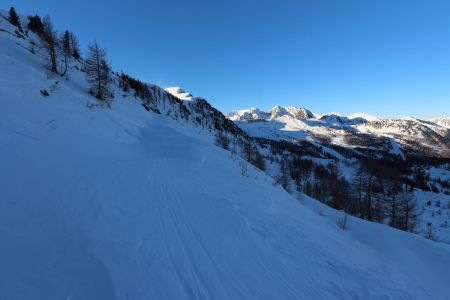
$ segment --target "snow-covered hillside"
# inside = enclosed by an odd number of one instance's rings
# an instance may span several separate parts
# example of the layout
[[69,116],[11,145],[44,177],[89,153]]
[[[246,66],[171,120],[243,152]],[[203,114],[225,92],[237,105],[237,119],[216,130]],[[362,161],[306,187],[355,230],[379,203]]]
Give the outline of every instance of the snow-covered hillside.
[[[410,184],[418,178],[424,178],[424,182],[410,189],[412,198],[417,202],[418,214],[424,215],[420,218],[418,233],[424,235],[429,228],[429,223],[433,223],[433,231],[437,233],[436,240],[449,243],[450,227],[446,225],[450,220],[450,215],[441,209],[435,212],[427,203],[431,200],[446,203],[450,192],[448,166],[450,155],[450,130],[436,123],[411,117],[396,119],[381,119],[365,114],[359,113],[344,117],[337,113],[330,113],[323,115],[316,115],[312,118],[296,117],[285,109],[278,107],[267,112],[255,108],[233,112],[227,116],[250,135],[259,139],[262,148],[271,149],[264,153],[269,159],[267,172],[280,181],[284,182],[283,186],[293,194],[304,192],[326,203],[330,203],[330,195],[317,198],[322,188],[318,187],[313,191],[311,187],[317,183],[317,176],[311,173],[312,167],[305,171],[305,165],[301,171],[295,171],[294,161],[311,161],[313,165],[331,166],[336,165],[339,170],[335,176],[344,178],[350,185],[348,191],[355,196],[354,175],[362,165],[368,166],[366,162],[375,159],[374,165],[386,164],[385,170],[378,170],[381,190],[379,197],[383,199],[384,211],[378,222],[388,225],[391,212],[386,207],[392,204],[389,198],[392,194],[389,188],[390,174],[401,173],[405,184]],[[445,174],[437,178],[433,177],[434,169]],[[284,112],[276,114],[272,113],[274,110]],[[323,187],[327,187],[332,183],[326,183]],[[423,175],[418,170],[424,169]],[[430,168],[429,163],[435,166]]]
[[[338,299],[449,299],[450,247],[381,225],[349,217],[347,230],[343,230],[336,225],[342,214],[306,196],[300,202],[274,183],[271,177],[221,148],[215,146],[212,134],[202,129],[203,119],[195,123],[186,118],[174,118],[178,112],[207,106],[203,101],[194,99],[187,104],[167,101],[158,104],[162,114],[144,109],[141,100],[122,92],[115,82],[112,88],[115,94],[111,108],[101,106],[88,92],[85,74],[73,64],[66,79],[45,70],[42,51],[37,47],[30,53],[30,39],[38,40],[31,32],[28,38],[16,37],[13,27],[0,16],[0,234],[0,299]],[[50,97],[41,97],[41,89],[50,90]],[[166,99],[162,91],[154,88],[161,99]],[[234,129],[225,123],[218,125]]]
[[437,117],[429,119],[429,121],[434,122],[434,123],[439,125],[443,127],[450,128],[450,117],[448,116],[444,117]]

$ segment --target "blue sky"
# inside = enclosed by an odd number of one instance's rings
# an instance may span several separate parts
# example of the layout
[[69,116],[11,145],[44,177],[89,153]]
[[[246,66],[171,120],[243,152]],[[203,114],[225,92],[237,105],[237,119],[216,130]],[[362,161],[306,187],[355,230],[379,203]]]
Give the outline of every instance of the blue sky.
[[20,14],[49,14],[59,30],[70,29],[77,34],[84,48],[89,41],[96,39],[107,48],[110,60],[116,70],[122,69],[131,75],[164,86],[180,86],[195,95],[204,97],[223,112],[250,107],[266,109],[276,105],[292,105],[306,107],[317,113],[336,111],[346,114],[362,111],[382,117],[411,115],[421,117],[450,114],[450,1],[319,0],[301,1],[232,0],[224,1],[154,1],[112,0],[108,1],[82,0],[70,1],[2,0],[2,10],[14,5]]

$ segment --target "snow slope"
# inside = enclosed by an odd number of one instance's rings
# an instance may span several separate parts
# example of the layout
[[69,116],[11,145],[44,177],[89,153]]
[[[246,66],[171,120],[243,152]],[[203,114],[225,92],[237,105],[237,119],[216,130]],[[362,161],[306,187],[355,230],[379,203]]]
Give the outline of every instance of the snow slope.
[[449,244],[450,244],[450,196],[442,193],[435,193],[416,190],[414,195],[417,200],[418,204],[422,211],[421,219],[425,233],[427,229],[427,225],[431,224],[434,235],[435,240]]
[[[349,229],[343,232],[336,224],[339,213],[306,196],[301,203],[273,183],[271,178],[250,166],[248,176],[241,176],[240,160],[231,158],[229,153],[169,118],[147,111],[133,98],[116,97],[111,108],[88,108],[85,103],[96,103],[87,93],[83,74],[72,69],[69,80],[46,75],[41,57],[30,53],[24,41],[4,32],[0,32],[0,205],[0,294],[2,299],[303,299],[449,299],[450,247],[380,225],[350,218]],[[56,86],[50,97],[40,97],[39,89]],[[0,29],[8,26],[2,19]]]

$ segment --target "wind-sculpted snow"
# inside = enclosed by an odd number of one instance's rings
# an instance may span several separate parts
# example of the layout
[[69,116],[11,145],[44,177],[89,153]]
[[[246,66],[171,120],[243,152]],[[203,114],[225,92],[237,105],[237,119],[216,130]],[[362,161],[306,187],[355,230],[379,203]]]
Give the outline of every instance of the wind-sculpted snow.
[[[262,299],[449,299],[448,271],[450,267],[450,247],[380,225],[350,218],[349,229],[343,232],[336,224],[339,213],[306,196],[299,202],[274,183],[272,178],[249,165],[247,176],[242,176],[242,160],[215,145],[199,133],[195,125],[144,109],[139,101],[129,97],[117,97],[110,108],[90,105],[97,102],[87,92],[83,74],[72,69],[68,80],[46,75],[40,58],[19,45],[25,41],[0,31],[0,240],[0,299]],[[41,97],[39,90],[57,85],[49,97]]]

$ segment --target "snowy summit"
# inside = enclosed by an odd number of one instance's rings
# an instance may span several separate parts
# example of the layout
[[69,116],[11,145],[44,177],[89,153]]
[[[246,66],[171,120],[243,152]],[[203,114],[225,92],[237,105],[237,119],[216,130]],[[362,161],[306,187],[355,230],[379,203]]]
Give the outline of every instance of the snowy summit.
[[182,100],[192,100],[193,98],[191,94],[189,93],[184,92],[180,87],[168,87],[170,88],[166,88],[165,91]]

